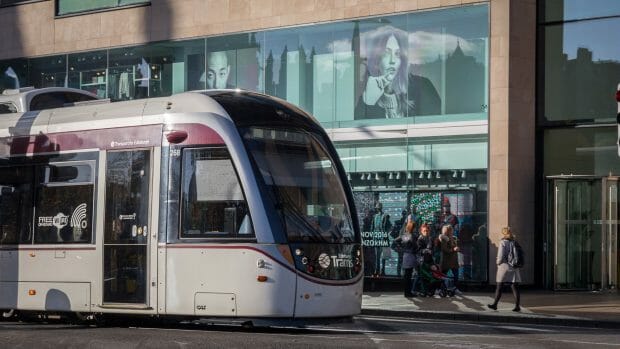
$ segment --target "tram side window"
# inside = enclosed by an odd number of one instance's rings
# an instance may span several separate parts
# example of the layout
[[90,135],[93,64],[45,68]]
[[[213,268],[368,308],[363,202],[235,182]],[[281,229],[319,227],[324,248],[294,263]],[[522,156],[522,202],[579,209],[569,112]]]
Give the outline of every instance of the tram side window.
[[51,92],[49,93],[42,93],[37,95],[33,97],[30,103],[30,111],[36,111],[57,108],[61,108],[65,106],[65,104],[69,104],[77,102],[87,101],[97,99],[89,95],[77,93],[69,92]]
[[32,184],[33,172],[32,167],[27,167],[12,167],[0,168],[0,245],[8,245],[22,243],[29,243],[31,239],[32,209]]
[[252,238],[254,234],[246,200],[232,161],[226,149],[222,148],[203,148],[199,149],[187,149],[183,150],[182,167],[182,201],[181,238]]
[[39,244],[80,243],[90,243],[92,239],[93,219],[94,171],[94,163],[59,163],[37,167],[37,184],[35,200],[35,228],[34,243]]

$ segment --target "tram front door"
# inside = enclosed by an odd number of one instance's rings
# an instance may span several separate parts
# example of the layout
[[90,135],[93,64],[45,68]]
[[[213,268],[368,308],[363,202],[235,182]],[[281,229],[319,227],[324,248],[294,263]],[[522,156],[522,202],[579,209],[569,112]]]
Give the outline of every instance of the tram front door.
[[147,305],[147,275],[149,219],[149,201],[151,170],[151,151],[147,149],[112,151],[107,152],[106,169],[104,250],[104,265],[103,300],[104,304],[111,304],[118,303]]
[[572,177],[565,178],[560,177],[550,179],[549,183],[550,213],[549,218],[549,233],[547,241],[547,260],[550,261],[549,278],[555,290],[579,290],[612,289],[617,288],[619,277],[618,260],[618,217],[619,213],[618,196],[618,178],[614,177],[597,178],[589,177],[576,178]]

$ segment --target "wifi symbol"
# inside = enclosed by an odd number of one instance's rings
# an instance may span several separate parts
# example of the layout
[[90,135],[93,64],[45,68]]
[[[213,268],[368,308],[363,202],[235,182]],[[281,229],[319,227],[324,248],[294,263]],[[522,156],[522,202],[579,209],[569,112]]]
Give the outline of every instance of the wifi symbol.
[[84,229],[87,225],[87,220],[86,222],[87,214],[86,209],[87,205],[86,203],[82,203],[75,209],[72,215],[71,220],[71,227],[75,227]]

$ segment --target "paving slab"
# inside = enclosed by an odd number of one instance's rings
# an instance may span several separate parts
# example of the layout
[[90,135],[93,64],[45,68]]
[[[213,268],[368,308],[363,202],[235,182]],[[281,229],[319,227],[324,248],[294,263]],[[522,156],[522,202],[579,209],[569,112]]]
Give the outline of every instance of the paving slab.
[[401,293],[393,292],[368,292],[364,294],[362,302],[362,315],[395,316],[418,318],[441,319],[477,321],[503,322],[595,327],[620,328],[620,294],[616,292],[602,293],[570,293],[539,291],[521,293],[521,312],[513,312],[514,305],[513,295],[509,292],[504,293],[496,311],[488,309],[486,305],[492,303],[494,294],[488,293],[472,292],[462,293],[453,297],[442,298],[438,296],[404,298]]

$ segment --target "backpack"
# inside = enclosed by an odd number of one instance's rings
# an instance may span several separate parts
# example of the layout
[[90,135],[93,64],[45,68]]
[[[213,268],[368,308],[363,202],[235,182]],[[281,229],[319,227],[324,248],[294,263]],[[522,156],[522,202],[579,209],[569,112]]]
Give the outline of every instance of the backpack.
[[516,268],[522,268],[524,264],[524,253],[522,248],[515,240],[511,241],[509,252],[507,258],[507,262],[511,267]]

